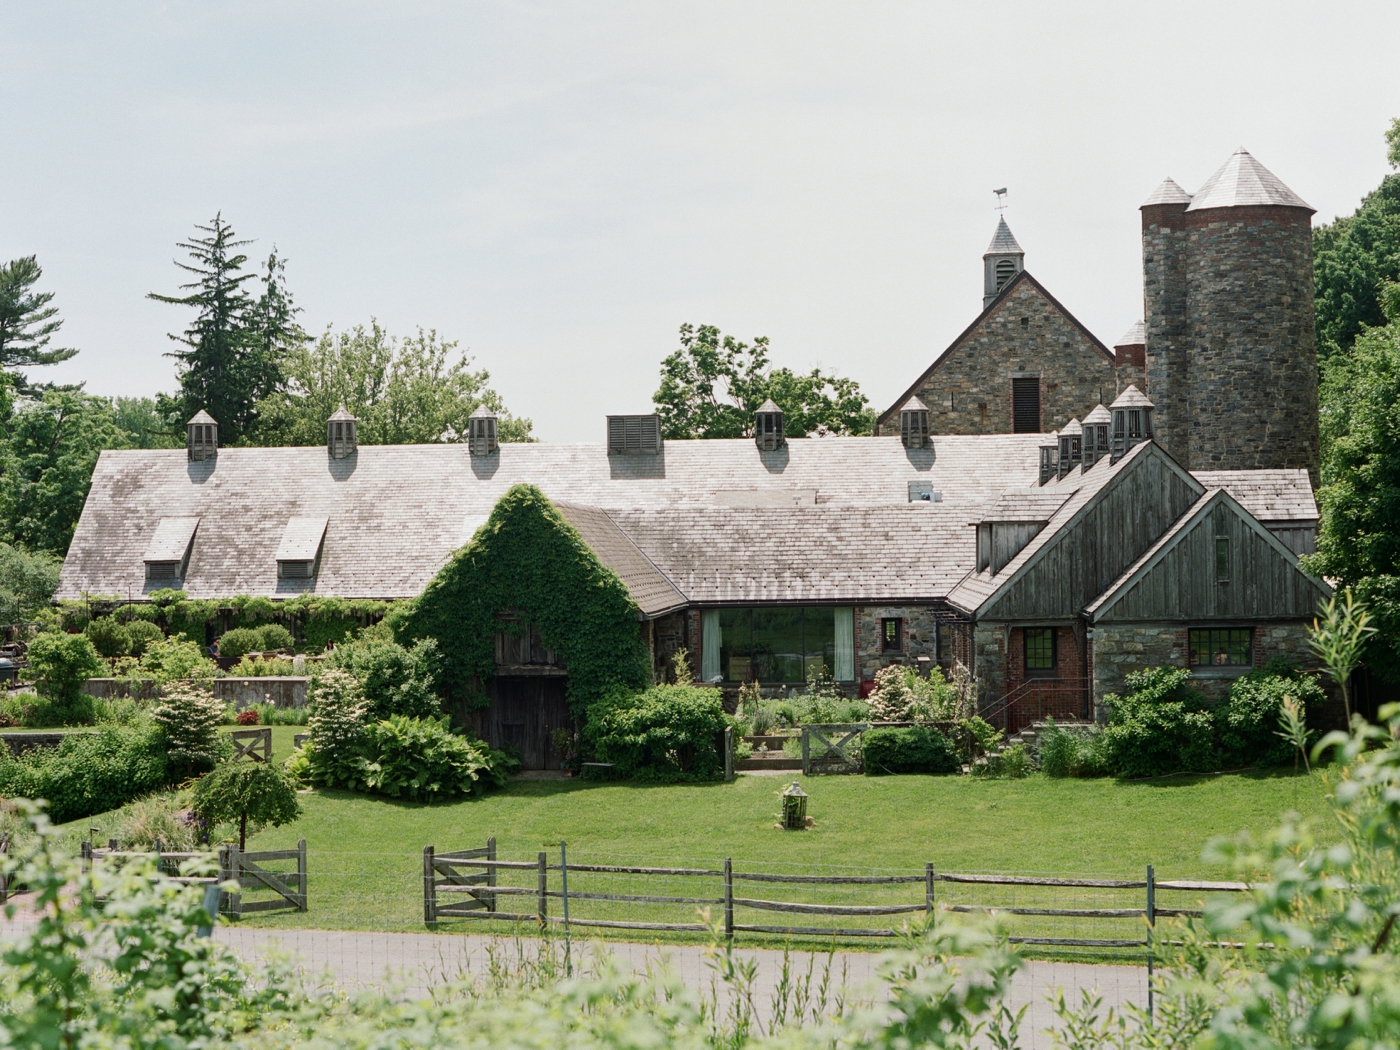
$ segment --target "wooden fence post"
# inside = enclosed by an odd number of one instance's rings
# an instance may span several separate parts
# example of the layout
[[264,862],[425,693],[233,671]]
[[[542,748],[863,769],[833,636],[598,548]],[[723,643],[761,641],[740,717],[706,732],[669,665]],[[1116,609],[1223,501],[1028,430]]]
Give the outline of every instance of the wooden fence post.
[[[221,847],[218,851],[218,878],[221,885],[231,880],[232,876],[229,852],[230,847]],[[231,894],[221,892],[219,904],[220,911],[231,911]]]
[[434,854],[434,847],[430,845],[423,848],[423,893],[424,923],[431,925],[436,923],[435,877],[433,860]]
[[802,726],[802,772],[804,776],[810,775],[810,733],[808,727]]
[[1147,1010],[1150,1022],[1153,1016],[1154,1005],[1153,978],[1154,965],[1153,952],[1153,936],[1155,924],[1155,878],[1153,865],[1148,864],[1146,871],[1146,911],[1147,931],[1146,936],[1148,989]]
[[726,939],[732,941],[734,932],[732,858],[726,858],[724,864],[724,898],[725,932]]
[[85,873],[91,872],[92,868],[93,847],[89,841],[83,840],[80,845],[81,870]]
[[547,854],[542,851],[538,853],[538,918],[542,927],[546,925],[547,921]]
[[[492,861],[497,860],[496,839],[493,835],[487,839],[487,860]],[[494,887],[498,884],[497,868],[490,866],[487,870],[487,886]],[[497,896],[494,892],[488,895],[488,910],[494,913],[497,909]]]
[[726,726],[724,732],[724,767],[726,784],[734,780],[734,751],[733,726]]
[[242,864],[240,851],[237,845],[231,844],[228,848],[229,868],[231,881],[237,883],[238,887],[230,896],[230,913],[236,917],[241,916],[241,892]]
[[935,876],[933,864],[928,862],[925,869],[926,911],[928,926],[932,928],[935,911]]
[[308,910],[308,880],[307,847],[306,840],[303,838],[298,840],[298,888],[300,901],[299,910],[304,912]]

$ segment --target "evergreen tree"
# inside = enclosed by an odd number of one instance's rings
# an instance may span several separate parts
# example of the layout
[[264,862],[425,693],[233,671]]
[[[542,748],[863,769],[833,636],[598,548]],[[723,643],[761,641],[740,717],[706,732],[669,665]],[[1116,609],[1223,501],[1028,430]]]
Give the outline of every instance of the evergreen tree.
[[256,417],[256,402],[282,386],[280,351],[293,332],[295,310],[283,284],[283,268],[275,253],[270,257],[263,295],[254,301],[243,286],[258,275],[242,271],[248,257],[237,250],[252,242],[239,239],[218,213],[209,225],[196,225],[197,236],[177,246],[186,249],[192,262],[175,264],[195,278],[180,287],[189,294],[174,297],[150,292],[150,299],[195,308],[197,315],[188,329],[169,338],[186,347],[167,355],[176,358],[180,389],[177,397],[160,396],[158,405],[170,428],[178,428],[202,408],[219,422],[221,443],[235,443],[250,427]]
[[[0,266],[0,368],[10,369],[55,364],[72,358],[79,352],[72,348],[48,349],[48,345],[63,323],[56,308],[50,304],[54,296],[52,292],[35,292],[33,288],[43,274],[35,255],[19,258]],[[16,387],[24,389],[26,384],[23,377],[17,377]]]

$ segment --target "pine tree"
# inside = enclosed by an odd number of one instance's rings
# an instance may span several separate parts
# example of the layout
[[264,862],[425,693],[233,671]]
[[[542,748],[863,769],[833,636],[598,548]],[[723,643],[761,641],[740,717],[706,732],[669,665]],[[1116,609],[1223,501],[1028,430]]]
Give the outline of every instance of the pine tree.
[[282,282],[282,264],[273,252],[263,295],[254,301],[243,286],[258,275],[242,271],[248,257],[237,250],[252,242],[239,239],[218,213],[209,225],[196,225],[197,236],[178,245],[187,251],[193,264],[175,263],[196,278],[180,288],[190,294],[175,297],[150,292],[150,299],[195,308],[198,314],[186,332],[169,337],[186,348],[167,355],[176,358],[180,389],[176,397],[161,396],[159,408],[171,426],[178,428],[202,408],[219,422],[221,443],[233,443],[249,429],[256,416],[256,402],[282,386],[281,348],[294,328],[294,308]]
[[[63,323],[56,307],[49,305],[55,295],[50,292],[34,292],[33,288],[43,274],[35,255],[19,258],[0,266],[0,368],[10,369],[54,364],[70,359],[78,353],[76,348],[46,348]],[[16,386],[23,390],[25,384],[23,377],[17,377]]]

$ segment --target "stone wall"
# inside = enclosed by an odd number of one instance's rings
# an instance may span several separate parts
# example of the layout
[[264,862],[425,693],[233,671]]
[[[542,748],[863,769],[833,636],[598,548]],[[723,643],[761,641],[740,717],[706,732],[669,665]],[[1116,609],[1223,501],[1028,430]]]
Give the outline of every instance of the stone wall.
[[[654,682],[661,683],[667,681],[672,659],[675,653],[682,648],[690,648],[687,644],[687,612],[679,611],[659,618],[650,622]],[[689,654],[693,674],[697,680],[700,673],[700,650],[698,644]]]
[[[1110,404],[1119,388],[1116,363],[1030,280],[1023,277],[989,312],[947,352],[914,392],[928,407],[931,434],[979,434],[1012,432],[1012,377],[1039,376],[1043,433],[1061,427],[1073,417],[1081,420],[1098,403]],[[899,436],[898,405],[880,422],[879,434]]]
[[213,679],[213,694],[216,699],[233,704],[236,710],[242,710],[256,703],[270,703],[280,708],[299,708],[305,705],[308,677],[294,676],[219,678]]
[[1008,627],[998,624],[976,624],[972,633],[972,671],[976,680],[978,711],[985,711],[999,703],[1008,691],[1006,678],[1008,643]]
[[1185,203],[1143,206],[1142,210],[1142,237],[1146,378],[1146,391],[1154,404],[1154,439],[1185,464],[1186,436],[1189,425],[1187,406],[1188,376],[1187,359],[1190,331],[1185,273],[1186,252]]
[[[856,635],[855,642],[858,680],[862,683],[872,682],[877,671],[891,664],[909,665],[925,671],[931,670],[936,663],[937,629],[940,617],[937,608],[931,605],[900,605],[892,606],[857,607],[854,614]],[[897,652],[882,652],[882,619],[898,618],[902,621],[901,650]],[[928,663],[919,664],[919,656],[928,657]]]

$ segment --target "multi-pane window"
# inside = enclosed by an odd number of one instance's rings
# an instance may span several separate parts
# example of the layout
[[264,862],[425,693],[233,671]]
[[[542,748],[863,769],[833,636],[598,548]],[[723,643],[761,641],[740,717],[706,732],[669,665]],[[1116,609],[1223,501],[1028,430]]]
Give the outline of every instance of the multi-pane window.
[[902,621],[898,618],[886,618],[881,621],[882,639],[882,652],[897,652],[902,651]]
[[1236,667],[1246,667],[1252,665],[1252,631],[1248,628],[1194,629],[1189,631],[1190,664],[1194,667],[1225,666]]
[[1053,628],[1025,628],[1025,669],[1028,674],[1044,674],[1055,670],[1055,632]]
[[1230,540],[1226,537],[1217,537],[1216,542],[1216,577],[1218,581],[1228,581],[1230,577]]
[[[822,667],[839,680],[854,678],[850,637],[851,619],[849,610],[816,607],[808,608],[781,607],[777,608],[731,608],[718,610],[715,622],[719,632],[718,673],[727,681],[756,681],[780,683],[801,683]],[[838,631],[838,612],[840,617],[842,631]],[[838,643],[845,644],[838,653]]]

